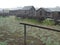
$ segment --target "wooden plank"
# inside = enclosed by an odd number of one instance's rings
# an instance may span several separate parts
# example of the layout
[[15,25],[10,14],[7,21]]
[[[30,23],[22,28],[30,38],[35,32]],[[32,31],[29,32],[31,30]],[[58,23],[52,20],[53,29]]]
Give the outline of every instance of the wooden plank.
[[21,23],[19,24],[30,26],[40,28],[50,30],[58,32],[60,32],[60,30],[52,28],[45,27],[41,26],[34,25],[25,23]]

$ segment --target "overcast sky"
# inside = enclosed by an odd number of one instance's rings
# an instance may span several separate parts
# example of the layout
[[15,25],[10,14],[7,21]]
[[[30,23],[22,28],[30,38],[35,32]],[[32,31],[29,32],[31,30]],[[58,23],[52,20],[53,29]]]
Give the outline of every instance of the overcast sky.
[[0,8],[13,8],[17,7],[30,6],[32,5],[37,8],[44,7],[51,7],[60,6],[60,0],[0,0]]

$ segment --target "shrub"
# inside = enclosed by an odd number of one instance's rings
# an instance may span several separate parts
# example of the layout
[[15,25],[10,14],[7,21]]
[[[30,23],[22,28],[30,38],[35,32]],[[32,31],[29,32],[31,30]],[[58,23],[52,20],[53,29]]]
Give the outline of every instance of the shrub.
[[55,23],[53,20],[49,19],[44,19],[46,20],[42,21],[42,24],[49,25],[54,25]]

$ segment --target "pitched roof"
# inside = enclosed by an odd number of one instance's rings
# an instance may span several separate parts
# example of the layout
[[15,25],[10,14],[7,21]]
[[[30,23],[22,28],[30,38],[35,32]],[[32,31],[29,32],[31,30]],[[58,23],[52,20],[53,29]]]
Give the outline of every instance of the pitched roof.
[[50,12],[60,12],[60,8],[56,7],[57,8],[43,8],[45,11]]
[[30,9],[35,7],[32,6],[25,6],[21,9],[24,10],[30,10]]
[[14,11],[17,10],[30,10],[30,9],[35,7],[33,6],[25,6],[23,7],[15,8],[13,8],[9,9]]

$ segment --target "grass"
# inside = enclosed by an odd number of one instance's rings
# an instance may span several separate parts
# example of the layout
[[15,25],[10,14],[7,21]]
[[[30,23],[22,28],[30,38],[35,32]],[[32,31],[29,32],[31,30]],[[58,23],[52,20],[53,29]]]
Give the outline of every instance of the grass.
[[54,25],[55,26],[54,24],[56,23],[52,20],[48,19],[42,20],[44,21],[39,21],[36,19],[30,19],[26,18],[22,19],[23,18],[17,18],[17,20],[20,20],[26,22],[24,21],[29,22],[34,24],[38,24],[47,25],[52,25],[50,26]]
[[47,25],[51,25],[52,26],[56,23],[54,21],[49,19],[44,19],[46,20],[42,21],[42,24]]
[[[0,17],[0,42],[3,42],[3,43],[6,42],[7,44],[8,45],[24,45],[23,41],[24,39],[23,40],[24,36],[24,30],[23,27],[24,29],[23,25],[19,24],[21,22],[29,23],[34,24],[38,24],[38,21],[33,19],[29,19],[25,18],[27,19],[16,18],[15,16],[11,16],[9,17]],[[27,26],[27,45],[43,45],[41,44],[50,45],[60,45],[60,32],[49,31],[45,29],[40,29],[35,27]],[[2,43],[0,44],[3,45]],[[60,28],[60,27],[59,26],[59,28]]]
[[35,19],[30,19],[26,18],[22,19],[23,18],[18,19],[17,17],[17,19],[22,21],[23,22],[29,22],[33,24],[38,24],[39,22]]
[[0,42],[0,45],[7,45],[7,43],[5,42]]

